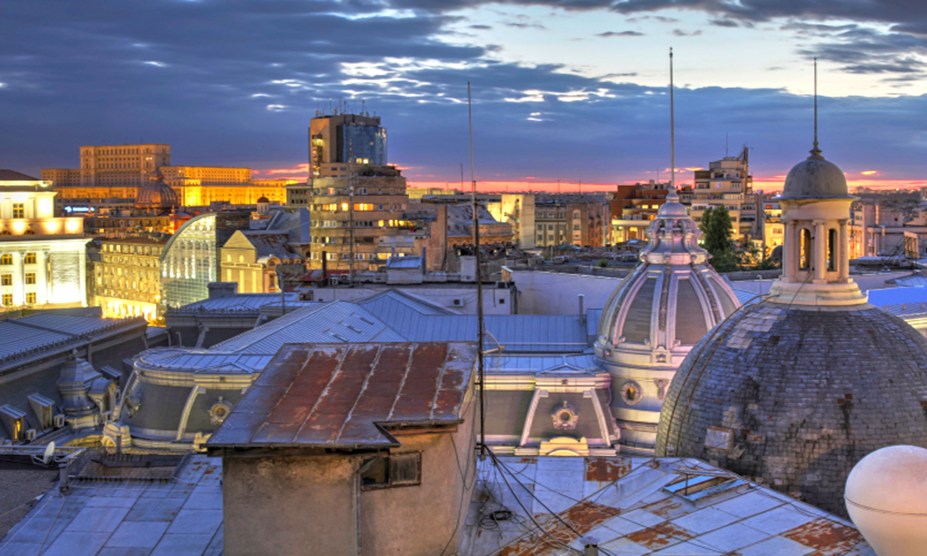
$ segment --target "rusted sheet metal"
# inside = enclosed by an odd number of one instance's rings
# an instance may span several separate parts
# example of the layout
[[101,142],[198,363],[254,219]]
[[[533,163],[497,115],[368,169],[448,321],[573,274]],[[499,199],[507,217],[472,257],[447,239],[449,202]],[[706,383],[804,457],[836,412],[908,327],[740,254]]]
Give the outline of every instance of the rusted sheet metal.
[[560,520],[548,515],[543,526],[545,533],[523,538],[516,542],[505,547],[499,554],[503,556],[526,556],[544,554],[564,545],[568,545],[580,536],[584,535],[602,523],[619,514],[621,510],[589,501],[583,501],[571,507],[559,514]]
[[859,545],[862,540],[861,534],[855,529],[825,518],[819,518],[785,532],[783,536],[806,546],[816,549],[815,555],[820,556],[840,555],[848,552]]
[[462,403],[470,383],[476,352],[472,343],[404,343],[287,345],[283,347],[209,442],[209,447],[280,446],[367,447],[390,446],[395,442],[378,427],[389,429],[390,423],[438,424],[459,422]]
[[586,470],[585,481],[612,482],[617,480],[629,473],[631,469],[631,459],[620,457],[613,457],[609,458],[601,457],[590,457],[586,459]]
[[654,550],[692,538],[692,534],[688,531],[677,526],[669,522],[665,522],[628,534],[627,538],[632,541]]

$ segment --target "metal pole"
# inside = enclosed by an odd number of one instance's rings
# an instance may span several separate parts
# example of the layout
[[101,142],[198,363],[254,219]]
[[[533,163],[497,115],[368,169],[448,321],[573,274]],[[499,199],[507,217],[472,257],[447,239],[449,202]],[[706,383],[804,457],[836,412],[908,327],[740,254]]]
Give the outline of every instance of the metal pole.
[[472,203],[473,217],[473,233],[475,254],[477,295],[478,351],[479,406],[480,414],[480,457],[485,457],[486,448],[485,439],[485,380],[484,357],[484,325],[481,264],[479,222],[476,183],[474,175],[474,158],[472,120],[471,86],[469,80],[467,86],[470,169]]

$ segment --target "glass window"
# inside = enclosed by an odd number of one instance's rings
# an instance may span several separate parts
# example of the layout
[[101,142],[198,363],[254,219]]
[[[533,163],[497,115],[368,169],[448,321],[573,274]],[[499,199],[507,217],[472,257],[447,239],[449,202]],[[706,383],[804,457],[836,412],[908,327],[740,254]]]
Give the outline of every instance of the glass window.
[[13,285],[12,284],[12,274],[6,273],[1,275],[0,276],[0,285],[7,286]]
[[12,218],[25,218],[25,207],[24,203],[13,203],[12,208]]
[[24,255],[24,264],[35,264],[36,262],[36,254],[33,252],[29,252]]
[[30,273],[25,273],[25,284],[32,285],[36,284],[36,274],[32,272],[28,272]]
[[36,302],[36,293],[34,292],[27,292],[26,295],[26,303],[29,304],[35,304]]
[[12,265],[12,255],[10,254],[4,254],[0,255],[0,265]]
[[412,452],[371,458],[366,460],[362,468],[361,477],[363,489],[387,488],[391,487],[417,485],[421,484],[421,452]]
[[2,305],[5,306],[12,306],[13,303],[13,299],[12,294],[3,294],[2,297]]

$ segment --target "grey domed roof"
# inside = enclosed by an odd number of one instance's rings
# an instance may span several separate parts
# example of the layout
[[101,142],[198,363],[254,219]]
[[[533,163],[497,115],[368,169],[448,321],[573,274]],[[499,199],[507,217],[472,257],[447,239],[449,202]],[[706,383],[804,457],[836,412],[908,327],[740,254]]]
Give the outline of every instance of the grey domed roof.
[[819,150],[816,148],[811,151],[812,155],[792,168],[786,178],[783,192],[779,199],[808,199],[849,198],[847,180],[842,170],[834,164],[824,159]]
[[163,175],[157,170],[149,177],[149,181],[138,190],[135,202],[135,208],[142,209],[169,210],[179,206],[179,199],[177,193],[168,185],[164,181]]
[[902,320],[869,305],[843,310],[792,307],[767,301],[741,309],[706,336],[691,352],[677,372],[664,401],[656,443],[656,455],[696,457],[708,460],[844,516],[843,484],[854,465],[869,452],[896,443],[927,446],[927,415],[923,404],[927,397],[927,340]]

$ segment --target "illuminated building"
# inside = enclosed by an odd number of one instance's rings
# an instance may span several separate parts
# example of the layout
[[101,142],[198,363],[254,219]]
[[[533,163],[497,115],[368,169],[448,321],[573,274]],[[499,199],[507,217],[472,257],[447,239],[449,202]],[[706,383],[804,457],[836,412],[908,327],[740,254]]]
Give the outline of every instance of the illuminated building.
[[101,307],[104,318],[119,318],[131,316],[142,316],[150,323],[159,323],[163,316],[160,311],[161,287],[159,264],[161,255],[168,240],[166,237],[129,237],[121,239],[100,239],[100,260],[94,263],[94,305]]
[[13,171],[0,169],[0,303],[4,308],[23,307],[49,307],[86,306],[86,245],[89,240],[83,236],[83,217],[53,217],[55,193],[48,182]]
[[236,283],[238,293],[267,293],[280,291],[279,279],[284,281],[283,289],[290,289],[294,282],[299,282],[306,273],[304,256],[299,252],[299,246],[307,240],[309,215],[307,210],[278,207],[268,207],[263,203],[258,205],[264,212],[259,214],[262,218],[252,219],[249,223],[251,229],[235,231],[220,251],[220,276],[222,281]]
[[627,185],[618,185],[609,202],[611,216],[609,244],[617,244],[635,240],[647,240],[646,233],[651,221],[655,219],[659,209],[665,201],[670,185],[665,183],[657,183],[651,180],[647,183],[639,183]]
[[[390,257],[389,249],[381,246],[380,238],[402,234],[416,226],[405,215],[408,205],[405,179],[396,167],[386,165],[386,130],[379,126],[380,118],[362,115],[340,114],[313,118],[309,128],[310,177],[308,202],[311,222],[310,268],[343,273],[375,269]],[[297,205],[290,197],[288,204]]]
[[748,240],[760,235],[761,230],[757,230],[757,207],[752,185],[753,179],[749,172],[748,149],[745,147],[742,153],[735,157],[727,156],[720,160],[711,162],[708,170],[697,170],[694,174],[694,186],[690,214],[696,222],[700,222],[703,211],[713,207],[723,207],[727,209],[732,223],[732,240]]
[[94,146],[80,146],[81,167],[77,169],[59,168],[42,169],[42,179],[52,182],[59,192],[58,203],[62,207],[68,202],[98,206],[107,199],[135,199],[151,173],[158,169],[164,176],[165,182],[178,193],[181,206],[206,206],[215,202],[225,202],[237,205],[254,205],[261,196],[282,204],[286,199],[285,186],[296,182],[292,180],[278,179],[253,180],[251,168],[198,166],[170,166],[170,144],[146,144],[142,145]]
[[160,259],[162,302],[167,308],[177,307],[208,298],[208,284],[219,280],[219,249],[231,236],[235,230],[247,228],[249,214],[242,211],[234,212],[208,213],[197,216],[184,223],[166,244]]

